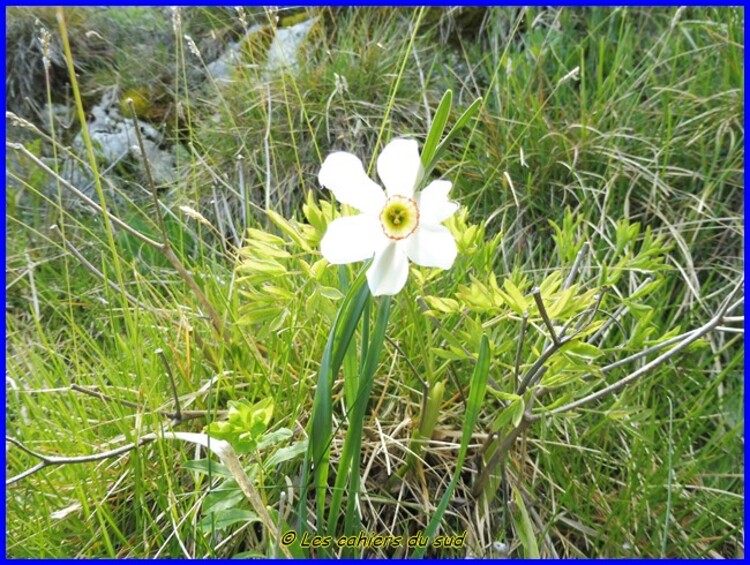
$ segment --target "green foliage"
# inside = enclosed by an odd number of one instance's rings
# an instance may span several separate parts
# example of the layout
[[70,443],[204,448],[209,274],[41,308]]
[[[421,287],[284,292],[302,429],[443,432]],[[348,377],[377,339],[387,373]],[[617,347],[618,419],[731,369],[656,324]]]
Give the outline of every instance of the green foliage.
[[272,398],[266,398],[252,405],[246,400],[228,401],[228,421],[214,421],[206,427],[206,432],[212,437],[229,441],[237,453],[248,453],[255,450],[262,435],[270,423],[273,416],[274,406]]

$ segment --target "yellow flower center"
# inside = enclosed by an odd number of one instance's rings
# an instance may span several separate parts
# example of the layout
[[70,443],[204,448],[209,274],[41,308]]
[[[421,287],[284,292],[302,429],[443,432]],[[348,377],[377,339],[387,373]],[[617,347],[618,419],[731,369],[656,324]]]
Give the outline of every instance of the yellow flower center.
[[412,234],[418,226],[419,222],[419,213],[417,205],[415,201],[409,198],[402,196],[392,196],[386,202],[380,215],[380,222],[384,232],[387,237],[393,240],[400,240],[405,238]]

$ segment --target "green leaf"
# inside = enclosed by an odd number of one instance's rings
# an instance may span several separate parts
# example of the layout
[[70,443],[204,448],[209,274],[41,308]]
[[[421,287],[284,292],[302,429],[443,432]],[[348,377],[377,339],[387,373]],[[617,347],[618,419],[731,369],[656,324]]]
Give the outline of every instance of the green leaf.
[[509,278],[506,278],[503,283],[503,287],[506,293],[503,297],[506,302],[516,313],[521,314],[528,310],[528,304],[525,298],[521,292]]
[[[462,438],[453,476],[436,510],[425,531],[425,536],[432,539],[441,521],[459,479],[471,439],[474,428],[478,419],[488,379],[489,369],[489,343],[487,337],[483,335],[477,360],[470,384],[470,390],[462,434]],[[420,558],[424,555],[426,548],[417,548],[411,557]]]
[[306,251],[311,251],[310,247],[296,228],[279,214],[270,209],[265,211],[269,218],[282,232],[288,236],[301,248]]
[[203,503],[203,512],[205,513],[221,511],[230,508],[236,507],[245,500],[245,496],[237,483],[234,479],[229,479],[224,481],[217,487],[209,492],[206,496]]
[[533,525],[520,493],[516,486],[512,487],[515,510],[512,515],[514,528],[524,550],[525,558],[540,559],[540,554],[534,532]]
[[260,450],[285,441],[291,438],[293,434],[292,431],[287,428],[281,428],[270,433],[263,435],[258,442],[257,447]]
[[442,154],[450,143],[455,137],[460,129],[462,129],[480,108],[483,99],[480,97],[473,102],[459,118],[454,126],[438,146],[433,157],[425,169],[424,177],[426,178],[435,166]]
[[308,440],[302,440],[287,447],[281,448],[269,457],[264,464],[266,468],[272,468],[284,462],[292,460],[305,452],[308,446]]
[[522,419],[525,406],[525,403],[522,397],[518,397],[507,406],[500,411],[492,426],[492,431],[496,432],[502,429],[510,422],[513,428],[517,427],[521,420]]
[[447,122],[452,104],[453,92],[449,89],[445,93],[438,107],[429,132],[426,139],[421,155],[422,166],[426,169],[433,159]]
[[274,261],[254,258],[254,259],[247,258],[240,263],[236,269],[237,272],[241,274],[248,273],[262,273],[270,277],[277,277],[287,275],[287,269],[282,265]]
[[203,518],[199,523],[199,528],[204,532],[209,531],[213,528],[218,529],[223,529],[238,523],[259,522],[260,520],[256,513],[250,510],[234,508],[224,510],[210,513]]
[[602,354],[601,350],[597,347],[593,345],[576,339],[568,342],[563,346],[562,350],[566,353],[571,354],[588,359],[592,359],[598,357]]
[[342,299],[344,295],[337,289],[333,287],[324,286],[320,286],[318,290],[319,290],[320,294],[326,298],[333,300],[338,300]]
[[576,289],[575,285],[558,293],[553,303],[547,307],[547,311],[549,318],[553,320],[559,316],[570,302]]
[[227,478],[231,478],[233,476],[225,466],[210,459],[206,458],[207,459],[189,460],[182,464],[183,468],[189,470],[194,471],[208,475]]
[[328,514],[328,535],[334,535],[335,525],[340,516],[339,512],[347,476],[349,469],[353,468],[348,496],[351,500],[357,497],[359,489],[359,466],[352,467],[352,462],[361,451],[361,442],[365,413],[384,340],[390,310],[391,296],[382,297],[378,306],[376,321],[367,350],[367,356],[363,365],[360,377],[356,400],[348,416],[349,424],[342,451]]
[[313,407],[310,448],[303,463],[302,486],[300,500],[300,516],[305,515],[305,509],[307,490],[307,476],[311,456],[314,463],[314,480],[317,498],[318,524],[324,524],[323,514],[326,504],[326,496],[329,465],[329,451],[332,434],[332,393],[331,388],[333,375],[337,374],[365,306],[371,294],[366,284],[366,271],[370,262],[364,264],[358,276],[350,287],[340,307],[327,341],[320,367]]
[[489,393],[501,400],[508,402],[512,402],[516,401],[522,397],[514,393],[510,393],[497,390],[490,388]]
[[454,313],[460,311],[460,307],[457,301],[449,298],[445,298],[434,296],[427,296],[423,298],[427,304],[433,309],[443,313]]

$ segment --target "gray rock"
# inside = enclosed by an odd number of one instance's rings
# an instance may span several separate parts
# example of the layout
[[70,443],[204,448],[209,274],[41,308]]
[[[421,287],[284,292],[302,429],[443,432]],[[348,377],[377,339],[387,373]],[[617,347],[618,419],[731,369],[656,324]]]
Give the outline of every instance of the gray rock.
[[[102,101],[91,109],[91,118],[87,124],[90,138],[97,153],[104,161],[108,170],[124,160],[129,160],[140,165],[141,170],[145,173],[143,161],[136,137],[135,125],[131,119],[126,119],[121,113],[119,107],[119,95],[117,89],[112,89],[102,96]],[[159,147],[165,142],[161,132],[149,124],[138,120],[137,125],[142,135],[144,148],[156,185],[166,185],[175,181],[177,177],[174,154]],[[70,158],[63,166],[62,176],[89,195],[93,194],[93,178],[88,167]],[[81,155],[85,155],[86,148],[82,133],[80,131],[73,140],[73,149]]]

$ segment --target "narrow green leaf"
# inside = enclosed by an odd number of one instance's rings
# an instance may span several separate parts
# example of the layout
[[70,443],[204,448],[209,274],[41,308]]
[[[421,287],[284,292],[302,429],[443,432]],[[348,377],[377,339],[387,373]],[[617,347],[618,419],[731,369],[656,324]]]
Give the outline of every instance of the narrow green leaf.
[[191,471],[194,471],[209,475],[213,474],[214,475],[226,478],[230,478],[233,476],[229,470],[223,465],[210,459],[206,458],[207,459],[191,460],[185,461],[182,465],[183,468]]
[[600,356],[602,353],[599,348],[591,344],[576,339],[568,342],[563,346],[563,350],[567,353],[588,359],[593,359]]
[[460,129],[462,129],[480,108],[482,101],[481,97],[475,100],[459,118],[456,123],[436,149],[433,157],[428,166],[425,167],[424,177],[426,178],[435,166],[442,154],[455,137]]
[[308,440],[302,440],[287,447],[281,448],[272,454],[265,462],[264,466],[268,469],[272,468],[284,462],[294,459],[306,451],[308,446]]
[[[348,415],[349,425],[342,450],[328,515],[328,535],[335,535],[335,528],[338,518],[347,477],[356,453],[360,453],[361,445],[362,431],[366,409],[385,336],[391,301],[391,297],[385,297],[379,302],[375,324],[368,346],[366,357],[359,380],[359,387],[356,400],[351,411]],[[349,493],[350,500],[358,495],[359,487],[359,466],[353,468]]]
[[528,304],[525,298],[521,292],[509,278],[504,280],[503,288],[508,294],[511,300],[507,302],[517,313],[521,314],[528,309]]
[[237,508],[231,508],[222,511],[208,513],[199,523],[199,528],[203,531],[209,531],[213,528],[218,529],[223,529],[238,523],[258,522],[260,519],[254,511]]
[[517,488],[513,487],[513,497],[515,504],[516,510],[513,514],[513,523],[518,536],[524,549],[526,558],[539,559],[540,555],[538,545],[535,537],[533,525],[524,503],[521,495]]
[[440,140],[442,137],[450,112],[453,94],[449,88],[445,93],[439,105],[426,139],[421,155],[422,166],[426,168],[431,162],[434,156]]
[[304,516],[310,458],[314,461],[314,481],[317,499],[318,525],[323,526],[327,478],[328,480],[328,455],[332,434],[332,376],[338,372],[365,305],[369,299],[370,293],[366,283],[367,262],[350,287],[342,303],[330,333],[321,363],[313,408],[310,446],[303,465],[302,482],[302,494],[300,498],[300,514]]
[[[438,526],[449,503],[454,490],[458,482],[466,456],[473,431],[477,421],[483,400],[488,379],[489,367],[489,345],[487,337],[483,335],[477,361],[470,383],[470,390],[462,434],[462,438],[453,476],[424,534],[428,539],[432,539]],[[427,548],[418,548],[411,556],[415,558],[421,558]]]
[[496,432],[502,429],[509,423],[511,423],[513,428],[517,427],[523,415],[525,404],[523,397],[518,397],[504,408],[502,408],[492,425],[492,431]]

